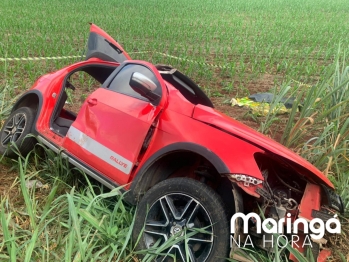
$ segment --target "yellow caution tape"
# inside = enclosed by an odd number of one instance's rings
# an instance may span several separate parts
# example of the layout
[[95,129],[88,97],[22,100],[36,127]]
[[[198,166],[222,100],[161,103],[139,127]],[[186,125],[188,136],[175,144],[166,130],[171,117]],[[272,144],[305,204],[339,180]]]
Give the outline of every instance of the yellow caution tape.
[[312,85],[306,84],[302,82],[292,79],[290,80],[296,83],[300,86],[304,86],[310,88],[312,87]]
[[2,62],[9,61],[30,61],[47,60],[55,60],[66,59],[77,58],[81,58],[81,54],[80,56],[63,56],[45,57],[31,57],[13,58],[0,58],[0,61],[4,61]]
[[[163,56],[178,60],[205,66],[216,68],[224,69],[230,67],[227,65],[221,65],[203,62],[199,62],[194,60],[189,59],[175,56],[159,52],[149,51],[137,51],[133,52],[130,52],[130,54],[154,53],[159,54]],[[63,56],[43,57],[31,57],[11,58],[0,58],[0,62],[13,61],[29,61],[50,60],[56,60],[69,59],[76,58],[80,58],[84,57],[80,55],[78,56]],[[302,86],[308,87],[312,87],[312,86],[296,80],[292,79],[290,80]]]
[[[73,56],[61,56],[43,57],[30,57],[12,58],[7,58],[9,57],[4,58],[0,58],[0,61],[4,62],[7,61],[31,61],[48,60],[58,60],[67,59],[78,58],[82,58],[85,56],[80,55],[77,55]],[[145,51],[143,52],[131,52],[134,53],[148,53],[151,51]]]
[[[188,62],[193,63],[200,65],[211,66],[209,67],[219,68],[223,69],[229,67],[225,65],[218,65],[210,63],[203,62],[199,62],[197,61],[179,57],[159,52],[147,51],[142,51],[136,52],[138,51],[135,52],[130,52],[130,54],[135,54],[152,53],[156,53],[161,55],[167,57]],[[29,61],[50,60],[54,60],[67,59],[76,58],[80,58],[83,56],[79,55],[81,56],[63,56],[43,57],[31,57],[11,58],[0,58],[0,61],[4,62],[9,61]]]

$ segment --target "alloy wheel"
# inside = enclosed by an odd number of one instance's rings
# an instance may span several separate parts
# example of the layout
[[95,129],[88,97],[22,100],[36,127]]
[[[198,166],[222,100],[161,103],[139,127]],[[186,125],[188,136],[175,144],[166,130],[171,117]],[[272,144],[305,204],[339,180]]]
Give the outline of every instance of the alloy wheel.
[[1,142],[4,146],[10,143],[11,142],[16,142],[22,135],[24,131],[27,121],[26,115],[23,113],[17,113],[7,122],[3,130],[3,132],[1,138]]
[[[165,255],[157,259],[157,261],[173,261],[173,256],[175,256],[177,261],[187,261],[186,256],[187,249],[190,261],[206,261],[209,256],[213,243],[213,232],[211,219],[208,213],[199,201],[183,193],[172,193],[159,198],[151,207],[147,216],[144,231],[145,244],[148,249],[156,244],[160,245],[166,242],[172,237],[174,244],[162,252]],[[195,231],[196,229],[200,230],[194,235],[183,239],[184,234]]]

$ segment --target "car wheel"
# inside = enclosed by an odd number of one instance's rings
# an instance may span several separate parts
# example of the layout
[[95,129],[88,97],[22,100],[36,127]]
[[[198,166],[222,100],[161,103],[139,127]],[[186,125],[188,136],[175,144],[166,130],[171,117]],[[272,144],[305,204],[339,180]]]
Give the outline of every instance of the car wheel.
[[[139,241],[137,248],[139,250],[145,250],[153,247],[162,245],[172,237],[172,240],[168,242],[169,246],[160,253],[165,254],[156,258],[156,261],[174,261],[171,255],[175,256],[177,261],[187,261],[187,255],[190,261],[204,262],[205,261],[224,261],[229,252],[229,226],[227,217],[224,210],[222,201],[218,194],[206,185],[195,180],[187,178],[173,178],[161,182],[153,187],[146,193],[138,205],[133,233],[133,237],[135,244],[139,237]],[[186,236],[186,241],[180,240],[182,236]],[[192,236],[187,235],[194,232],[199,232]]]
[[17,156],[16,151],[11,144],[14,143],[22,155],[25,156],[32,150],[35,144],[35,138],[27,135],[31,133],[31,131],[35,116],[33,110],[27,107],[21,107],[14,111],[5,122],[1,130],[0,135],[0,154],[4,155],[11,158],[15,158]]

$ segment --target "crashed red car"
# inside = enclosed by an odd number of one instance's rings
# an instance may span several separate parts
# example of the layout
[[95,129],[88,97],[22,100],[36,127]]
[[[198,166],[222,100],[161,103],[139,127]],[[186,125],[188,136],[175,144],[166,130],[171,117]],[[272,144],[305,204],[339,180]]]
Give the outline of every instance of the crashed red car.
[[[37,140],[68,159],[70,163],[79,168],[109,188],[125,185],[126,199],[130,204],[138,205],[133,236],[135,240],[145,226],[138,248],[148,249],[164,243],[173,236],[180,236],[194,228],[204,229],[186,239],[189,261],[223,261],[231,249],[230,218],[236,212],[258,212],[258,206],[265,211],[264,216],[279,219],[290,213],[293,219],[303,218],[309,221],[315,218],[327,219],[333,216],[332,212],[343,212],[343,205],[338,195],[334,193],[334,186],[325,175],[308,162],[285,147],[231,118],[215,110],[211,101],[191,78],[171,67],[132,59],[115,40],[95,25],[91,24],[86,60],[68,66],[60,70],[40,77],[29,91],[22,95],[15,104],[9,117],[2,127],[0,153],[10,157],[17,156],[12,149],[14,143],[23,155],[32,150]],[[66,109],[67,91],[76,89],[70,82],[71,75],[81,70],[100,82],[100,87],[87,96],[79,111],[75,114]],[[180,261],[186,261],[186,241],[179,241],[163,251],[162,261],[171,261],[171,253]],[[241,223],[236,223],[235,239],[242,232]],[[319,245],[314,243],[313,252],[317,257],[320,252]],[[253,221],[248,222],[253,232]],[[275,249],[259,246],[270,251]],[[257,246],[259,236],[255,235]]]

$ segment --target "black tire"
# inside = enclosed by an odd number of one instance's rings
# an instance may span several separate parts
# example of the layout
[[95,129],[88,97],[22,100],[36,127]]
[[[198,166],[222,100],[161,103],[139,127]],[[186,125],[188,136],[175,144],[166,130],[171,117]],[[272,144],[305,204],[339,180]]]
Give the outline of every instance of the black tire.
[[[229,254],[230,231],[227,217],[223,207],[223,202],[217,193],[204,184],[195,180],[187,178],[173,178],[161,182],[149,190],[144,196],[138,205],[133,232],[133,239],[135,244],[144,226],[143,233],[136,248],[139,250],[146,250],[152,247],[153,244],[160,239],[162,245],[166,240],[165,234],[167,238],[174,234],[181,237],[185,228],[186,234],[191,233],[190,228],[201,228],[211,232],[211,234],[206,234],[198,233],[188,240],[189,258],[192,254],[197,262],[212,261],[216,262],[225,261]],[[169,252],[176,255],[176,261],[187,261],[180,258],[184,250],[184,259],[185,257],[184,240],[161,252],[165,253]],[[158,260],[160,261],[173,261],[172,257],[166,256]],[[169,209],[170,205],[175,206],[175,213]],[[162,235],[154,234],[154,232],[163,234]],[[195,260],[190,258],[189,261]]]
[[1,130],[0,135],[0,154],[4,155],[10,158],[14,158],[18,157],[16,150],[11,144],[14,143],[22,156],[26,156],[35,146],[36,139],[30,135],[34,121],[35,117],[33,110],[27,107],[21,107],[11,113],[7,120],[5,122]]

